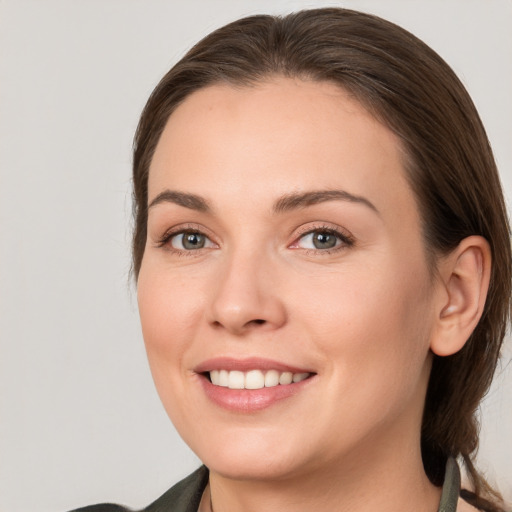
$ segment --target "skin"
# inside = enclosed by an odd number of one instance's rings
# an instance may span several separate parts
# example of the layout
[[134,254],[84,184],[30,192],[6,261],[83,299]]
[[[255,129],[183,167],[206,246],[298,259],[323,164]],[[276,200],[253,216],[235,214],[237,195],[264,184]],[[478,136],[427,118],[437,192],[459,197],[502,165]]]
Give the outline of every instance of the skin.
[[[433,352],[453,353],[463,345],[479,316],[485,295],[489,256],[484,242],[474,237],[439,263],[439,273],[433,278],[428,269],[416,201],[405,177],[400,141],[344,91],[329,83],[308,82],[278,77],[252,87],[210,86],[189,96],[170,117],[155,152],[149,175],[149,204],[168,190],[197,195],[209,204],[209,212],[163,199],[149,208],[147,243],[138,281],[138,300],[145,343],[154,380],[164,406],[183,439],[210,469],[210,491],[216,511],[395,510],[437,511],[441,491],[430,484],[423,470],[420,451],[421,417]],[[204,360],[220,356],[269,358],[316,373],[295,395],[257,412],[244,413],[222,409],[206,396],[195,368]],[[323,190],[342,190],[361,200],[332,199],[275,212],[276,203],[285,196]],[[329,229],[342,235],[332,250],[314,248],[306,233]],[[180,244],[180,231],[193,229],[208,236],[205,248],[186,251]],[[172,227],[175,236],[161,242]],[[202,502],[202,510],[209,510],[209,498]]]

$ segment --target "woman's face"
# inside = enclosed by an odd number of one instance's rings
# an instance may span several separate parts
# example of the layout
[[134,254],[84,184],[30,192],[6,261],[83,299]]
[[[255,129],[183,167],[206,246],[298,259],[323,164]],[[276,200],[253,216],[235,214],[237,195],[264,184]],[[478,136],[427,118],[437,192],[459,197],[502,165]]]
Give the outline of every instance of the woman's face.
[[193,94],[172,114],[157,147],[150,169],[148,236],[138,282],[138,297],[143,333],[153,377],[164,406],[182,437],[213,472],[240,478],[272,478],[292,476],[387,452],[399,453],[402,445],[418,447],[421,416],[430,365],[429,344],[434,318],[435,286],[427,268],[416,201],[404,175],[401,149],[397,138],[345,92],[332,84],[277,78],[253,87],[210,86]]

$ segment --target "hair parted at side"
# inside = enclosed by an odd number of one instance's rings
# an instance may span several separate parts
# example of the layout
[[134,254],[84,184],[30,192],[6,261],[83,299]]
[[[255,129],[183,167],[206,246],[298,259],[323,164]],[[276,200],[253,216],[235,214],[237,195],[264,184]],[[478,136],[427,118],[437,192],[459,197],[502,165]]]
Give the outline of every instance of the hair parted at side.
[[137,279],[144,252],[147,233],[148,174],[153,154],[169,116],[186,97],[197,90],[216,83],[250,86],[279,75],[307,80],[333,82],[350,93],[401,139],[406,155],[406,173],[420,208],[426,249],[433,266],[436,257],[452,250],[468,235],[481,235],[489,241],[492,253],[492,270],[490,288],[483,316],[468,342],[457,354],[446,357],[435,356],[426,399],[422,429],[422,450],[425,469],[432,482],[440,486],[444,473],[444,464],[448,456],[462,456],[475,490],[471,499],[474,505],[500,511],[499,496],[476,471],[472,461],[478,446],[478,425],[475,413],[492,380],[510,315],[511,277],[511,256],[509,226],[498,173],[486,134],[477,112],[467,92],[452,70],[433,50],[407,31],[387,21],[371,15],[339,8],[304,10],[285,16],[257,15],[238,20],[211,33],[190,50],[163,78],[152,93],[144,109],[135,135],[133,169],[134,203],[133,270]]

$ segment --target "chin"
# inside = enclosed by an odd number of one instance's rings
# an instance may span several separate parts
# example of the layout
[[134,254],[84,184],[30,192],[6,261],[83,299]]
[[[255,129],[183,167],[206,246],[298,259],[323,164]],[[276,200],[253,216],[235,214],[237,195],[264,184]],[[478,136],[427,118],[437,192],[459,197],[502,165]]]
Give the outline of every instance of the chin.
[[269,480],[274,481],[285,480],[298,472],[295,464],[288,460],[271,460],[261,452],[258,457],[249,460],[234,456],[215,458],[211,460],[205,458],[204,462],[210,471],[218,474],[227,479],[239,480],[262,481]]
[[207,446],[196,446],[192,447],[198,457],[210,470],[226,478],[237,480],[277,480],[284,479],[298,472],[300,467],[307,465],[299,460],[307,458],[304,453],[300,454],[290,446],[278,439],[266,438],[251,436],[246,434],[239,436],[226,434],[221,440],[209,437]]

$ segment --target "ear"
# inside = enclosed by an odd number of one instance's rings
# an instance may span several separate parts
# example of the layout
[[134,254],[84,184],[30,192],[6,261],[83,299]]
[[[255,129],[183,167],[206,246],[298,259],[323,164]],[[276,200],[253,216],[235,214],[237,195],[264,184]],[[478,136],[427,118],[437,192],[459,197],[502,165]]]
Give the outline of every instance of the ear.
[[463,240],[458,247],[439,262],[439,274],[441,291],[437,305],[435,324],[430,346],[433,353],[440,356],[447,356],[458,352],[465,344],[480,320],[484,307],[488,291],[491,269],[491,252],[487,240],[479,236],[472,236]]

